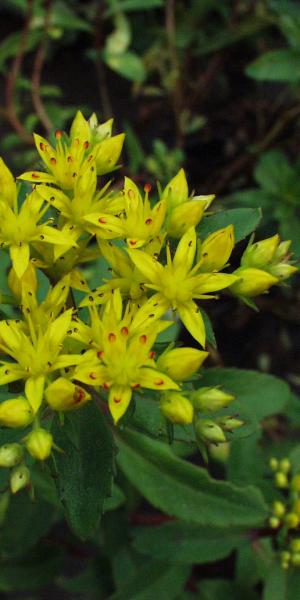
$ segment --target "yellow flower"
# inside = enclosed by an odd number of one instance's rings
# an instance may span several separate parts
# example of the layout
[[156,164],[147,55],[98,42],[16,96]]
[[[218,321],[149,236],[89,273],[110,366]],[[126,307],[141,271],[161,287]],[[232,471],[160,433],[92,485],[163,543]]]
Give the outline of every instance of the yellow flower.
[[133,390],[141,388],[146,388],[155,390],[178,389],[178,385],[168,376],[156,369],[151,350],[158,334],[171,324],[166,321],[157,321],[153,323],[151,318],[145,319],[139,327],[134,327],[129,305],[126,307],[124,315],[122,309],[122,300],[119,290],[116,290],[111,301],[105,305],[101,317],[95,309],[91,309],[91,327],[76,322],[76,331],[73,336],[93,348],[83,355],[83,361],[73,370],[72,379],[91,385],[101,385],[109,391],[109,408],[116,424],[126,411],[131,399]]
[[54,245],[55,250],[60,255],[60,247],[71,247],[74,242],[69,236],[64,234],[47,224],[38,224],[48,207],[43,208],[43,199],[34,191],[27,196],[21,207],[19,212],[14,212],[4,201],[0,201],[0,246],[4,248],[8,246],[14,270],[18,277],[22,277],[27,269],[29,264],[30,256],[30,245],[50,243]]
[[239,279],[230,286],[230,291],[235,295],[243,297],[254,297],[269,290],[274,285],[278,283],[279,279],[270,274],[266,271],[254,268],[247,268],[241,267],[234,272],[234,273]]
[[124,195],[125,207],[124,215],[121,215],[122,224],[125,238],[129,247],[134,248],[138,248],[145,245],[151,239],[159,235],[165,218],[166,208],[166,202],[162,199],[151,208],[148,195],[148,184],[145,185],[145,195],[143,200],[138,189],[134,182],[125,176]]
[[205,345],[205,328],[202,316],[194,300],[213,297],[208,293],[226,288],[236,281],[235,275],[219,273],[198,273],[201,266],[201,260],[193,267],[196,250],[196,232],[192,227],[184,234],[179,243],[173,259],[167,245],[167,266],[163,265],[145,253],[139,250],[128,250],[131,259],[143,275],[146,288],[157,291],[142,307],[139,318],[145,318],[150,315],[157,319],[171,308],[178,311],[179,317],[192,336],[203,346]]
[[160,409],[164,416],[170,421],[175,424],[188,424],[193,422],[193,418],[194,412],[193,406],[187,398],[181,394],[177,392],[170,392],[165,394],[161,397],[160,404]]
[[234,247],[234,233],[233,226],[230,225],[225,228],[215,231],[207,237],[201,245],[199,259],[202,261],[200,267],[200,272],[207,272],[218,271],[225,267],[228,261]]
[[174,381],[182,381],[188,378],[195,373],[196,373],[201,366],[208,355],[208,352],[203,351],[193,348],[182,347],[180,348],[174,348],[165,352],[158,358],[157,363],[158,368],[163,372],[166,372]]

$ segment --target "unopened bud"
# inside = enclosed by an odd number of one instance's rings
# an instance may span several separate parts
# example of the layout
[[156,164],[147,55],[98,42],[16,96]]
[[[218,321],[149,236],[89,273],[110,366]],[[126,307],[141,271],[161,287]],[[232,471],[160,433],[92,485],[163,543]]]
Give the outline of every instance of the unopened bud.
[[199,388],[199,389],[191,394],[191,399],[196,409],[206,412],[207,411],[212,412],[217,411],[228,406],[234,399],[234,396],[225,392],[218,388],[208,387]]
[[41,460],[46,460],[51,453],[53,442],[53,438],[50,432],[42,428],[39,428],[32,431],[26,438],[25,442],[27,450],[34,459]]
[[277,284],[279,280],[266,271],[254,268],[247,268],[241,267],[232,273],[240,278],[230,286],[230,290],[233,294],[238,296],[253,297],[265,292],[269,290],[273,285]]
[[296,538],[292,540],[290,544],[291,551],[296,553],[300,552],[300,538]]
[[22,459],[23,455],[23,449],[21,445],[16,443],[12,443],[10,444],[6,444],[0,447],[0,467],[6,467],[10,468],[15,466],[19,464]]
[[285,519],[285,523],[289,530],[290,529],[295,529],[298,527],[300,520],[299,521],[299,516],[296,514],[291,512],[286,515],[284,521]]
[[81,111],[77,111],[76,115],[72,123],[70,131],[70,136],[72,140],[77,138],[83,142],[90,141],[91,133],[89,122],[85,119]]
[[277,472],[275,475],[275,484],[277,488],[283,489],[288,487],[288,480],[286,474],[285,474],[281,472]]
[[300,474],[294,476],[291,481],[291,488],[293,491],[300,492]]
[[162,194],[162,199],[166,200],[168,208],[172,209],[181,204],[187,201],[188,197],[188,186],[185,173],[182,167],[178,172],[167,185]]
[[217,422],[221,427],[224,431],[226,431],[231,432],[239,428],[244,425],[243,421],[234,417],[229,416],[225,416],[218,419],[217,418]]
[[279,466],[278,460],[276,458],[272,457],[269,462],[269,465],[272,471],[276,471],[278,468],[278,464]]
[[228,261],[234,247],[234,230],[232,225],[228,225],[227,227],[214,232],[207,237],[202,244],[200,250],[200,259],[202,259],[200,267],[200,272],[207,272],[218,271],[224,267]]
[[173,423],[187,424],[192,423],[194,411],[193,406],[189,400],[184,396],[179,393],[175,392],[171,392],[163,395],[160,402],[160,407],[161,411],[165,417]]
[[279,470],[284,473],[287,474],[288,474],[291,468],[291,464],[289,460],[286,458],[284,459],[282,459],[279,463]]
[[283,503],[279,501],[274,501],[273,506],[273,512],[274,516],[281,518],[285,513],[286,511],[285,507]]
[[272,529],[278,529],[280,525],[280,520],[276,517],[274,516],[269,519],[269,524]]
[[0,424],[9,427],[24,427],[31,423],[34,417],[31,407],[28,401],[23,397],[19,397],[17,398],[3,401],[0,405]]
[[218,424],[211,420],[206,419],[206,420],[202,419],[197,421],[195,425],[195,430],[197,437],[204,439],[206,441],[213,443],[218,443],[225,442],[226,438],[224,433],[222,429]]
[[275,265],[271,265],[268,269],[268,270],[273,276],[278,278],[279,280],[283,281],[287,279],[297,272],[298,272],[298,268],[290,264],[286,263],[280,263]]
[[214,198],[214,195],[202,196],[196,199],[189,200],[180,204],[171,210],[166,222],[166,228],[168,235],[174,238],[180,238],[189,228],[197,226],[200,222],[205,211]]
[[241,261],[241,265],[247,267],[261,268],[265,267],[273,260],[275,252],[278,246],[279,242],[279,237],[277,233],[276,235],[261,241],[255,243],[248,246],[245,251],[242,257]]
[[27,486],[30,481],[30,472],[28,468],[24,465],[21,465],[14,468],[11,473],[10,480],[10,487],[13,494],[17,493],[19,491],[25,487]]
[[293,566],[299,567],[300,565],[300,552],[298,553],[296,553],[292,554],[291,559],[290,561]]
[[74,384],[66,378],[60,377],[48,386],[45,392],[45,396],[46,400],[53,410],[60,411],[65,411],[77,409],[84,405],[88,401],[91,399],[91,395],[86,392],[83,388]]
[[165,373],[175,381],[181,381],[188,378],[196,372],[201,366],[208,355],[208,352],[203,351],[193,348],[182,347],[180,348],[175,348],[161,355],[157,361],[157,366],[159,370]]

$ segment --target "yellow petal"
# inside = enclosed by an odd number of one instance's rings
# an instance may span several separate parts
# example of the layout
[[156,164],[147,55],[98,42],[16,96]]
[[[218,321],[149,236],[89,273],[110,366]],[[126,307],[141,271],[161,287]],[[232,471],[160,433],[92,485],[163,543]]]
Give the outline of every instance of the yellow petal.
[[130,403],[132,395],[132,391],[130,387],[113,385],[110,389],[109,394],[109,408],[113,418],[115,424],[117,424],[120,419],[125,413]]
[[146,253],[139,250],[128,250],[128,253],[131,259],[134,264],[145,278],[146,280],[151,282],[155,284],[160,282],[164,270],[161,264],[157,262],[154,258]]
[[40,407],[43,399],[44,386],[45,382],[45,376],[41,375],[37,377],[32,377],[28,378],[25,384],[25,393],[29,403],[34,413],[36,413]]
[[24,377],[25,374],[23,369],[17,365],[15,365],[11,363],[6,363],[1,366],[0,367],[0,385],[4,385],[11,382],[16,381]]
[[195,229],[192,227],[185,233],[179,242],[174,256],[173,262],[175,269],[184,267],[185,272],[187,272],[191,269],[194,259],[196,251],[196,243],[197,241]]
[[18,277],[21,278],[25,272],[28,266],[30,257],[30,249],[29,244],[20,241],[20,245],[14,245],[10,247],[10,255],[13,265],[15,271]]
[[172,349],[166,352],[159,357],[157,361],[157,365],[160,370],[167,373],[172,379],[180,381],[188,378],[196,372],[201,366],[208,355],[208,352],[202,351],[195,348],[182,347]]
[[234,247],[234,230],[232,225],[230,225],[214,232],[207,237],[201,246],[201,258],[202,260],[200,268],[201,272],[208,272],[221,269],[226,265]]
[[183,304],[178,305],[178,312],[181,320],[186,328],[189,332],[200,344],[203,348],[205,345],[206,335],[205,328],[202,316],[200,311],[197,306],[194,302],[190,302]]
[[164,298],[160,293],[155,294],[143,304],[141,308],[136,313],[132,322],[132,330],[143,325],[145,326],[150,324],[152,320],[154,321],[164,315],[170,307],[169,301]]
[[55,178],[47,173],[43,172],[35,171],[29,171],[31,172],[26,172],[17,177],[19,178],[17,179],[28,181],[35,183],[51,183],[55,184]]
[[143,387],[155,390],[162,390],[166,389],[168,390],[172,389],[177,390],[180,386],[164,373],[147,367],[139,368],[139,377],[138,382],[142,388]]

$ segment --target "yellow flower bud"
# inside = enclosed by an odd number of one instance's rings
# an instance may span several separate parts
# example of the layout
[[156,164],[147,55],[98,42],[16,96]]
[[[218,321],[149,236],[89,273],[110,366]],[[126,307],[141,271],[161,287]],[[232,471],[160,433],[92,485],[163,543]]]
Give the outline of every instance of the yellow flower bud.
[[280,553],[281,567],[285,570],[289,569],[289,565],[291,557],[291,553],[287,551],[284,551]]
[[298,515],[294,513],[291,512],[286,515],[284,520],[286,525],[288,528],[289,529],[295,529],[299,526],[300,520]]
[[280,518],[285,514],[286,510],[286,509],[283,503],[279,501],[274,501],[273,506],[273,513],[276,517]]
[[162,199],[166,200],[167,202],[168,209],[172,209],[188,200],[188,186],[185,173],[182,167],[175,176],[167,185],[162,194]]
[[22,290],[25,286],[34,294],[37,288],[37,284],[36,269],[30,261],[27,268],[21,278],[18,277],[13,267],[10,270],[8,276],[8,285],[11,291],[16,298],[21,302],[22,298]]
[[275,475],[275,484],[277,488],[283,489],[288,487],[288,480],[286,474],[285,474],[281,472],[277,472]]
[[300,474],[298,474],[293,477],[291,481],[291,488],[293,491],[300,492]]
[[81,111],[77,111],[76,115],[72,123],[70,130],[70,136],[72,140],[77,138],[83,142],[90,142],[91,132],[89,123],[84,117]]
[[89,119],[89,124],[91,132],[91,138],[95,143],[103,141],[103,140],[111,137],[112,131],[113,120],[112,118],[101,124],[98,124],[98,120],[96,115],[94,112]]
[[225,431],[231,432],[240,427],[244,425],[243,421],[234,417],[228,416],[224,416],[226,417],[218,418],[217,422],[222,428]]
[[193,415],[194,411],[193,406],[189,400],[185,397],[179,393],[175,392],[165,393],[161,398],[160,403],[160,409],[163,414],[167,419],[173,423],[187,424],[192,423],[193,419]]
[[291,564],[294,566],[299,567],[300,565],[300,552],[294,554],[292,554],[291,559]]
[[278,468],[278,464],[279,466],[278,460],[276,458],[272,457],[269,462],[270,468],[273,470],[271,471],[276,471]]
[[45,392],[45,396],[46,400],[53,410],[60,411],[65,411],[77,409],[84,405],[88,401],[91,399],[91,395],[87,393],[84,389],[74,384],[66,378],[60,377],[48,386]]
[[34,417],[31,407],[29,403],[25,398],[20,396],[20,397],[3,401],[0,405],[0,424],[9,427],[24,427],[31,423]]
[[267,291],[269,288],[278,283],[278,279],[267,272],[259,269],[251,268],[245,268],[241,267],[233,273],[240,278],[234,283],[229,288],[233,294],[238,296],[253,297]]
[[284,280],[288,278],[294,274],[298,271],[298,268],[290,264],[286,263],[283,262],[278,264],[272,265],[268,268],[269,273],[280,280]]
[[214,232],[205,239],[200,248],[200,255],[199,259],[202,259],[200,271],[205,272],[218,271],[226,265],[234,247],[234,230],[232,225],[227,226],[227,227]]
[[98,150],[95,150],[96,152],[95,160],[97,172],[98,175],[102,175],[108,173],[113,170],[120,156],[125,138],[125,134],[122,133],[113,137],[106,139],[99,143]]
[[50,432],[42,428],[39,428],[34,430],[26,437],[25,442],[27,450],[34,459],[40,460],[44,460],[48,458],[51,452],[52,447],[53,443],[53,437]]
[[19,464],[22,459],[23,455],[23,449],[21,445],[16,443],[12,443],[10,444],[6,444],[0,447],[0,467],[6,467],[10,468],[15,466]]
[[277,248],[279,243],[279,236],[277,233],[276,235],[256,243],[249,245],[246,249],[242,257],[241,262],[242,267],[251,267],[260,269],[267,266],[273,259]]
[[294,502],[293,507],[293,512],[295,512],[300,518],[300,499],[298,499]]
[[28,468],[24,465],[21,465],[14,468],[11,473],[10,480],[10,487],[13,494],[17,493],[19,491],[25,487],[27,486],[30,481],[30,472]]
[[206,441],[213,443],[218,443],[225,442],[226,438],[224,433],[222,429],[218,424],[211,420],[205,419],[201,420],[198,420],[195,426],[195,432],[198,438],[203,439]]
[[2,158],[0,158],[0,200],[3,199],[10,207],[14,207],[16,199],[16,185],[15,180],[12,174],[4,162]]
[[166,229],[168,234],[172,237],[179,238],[191,227],[196,227],[201,220],[204,212],[214,198],[213,194],[208,196],[203,196],[198,199],[192,199],[182,203],[172,209],[167,222]]
[[287,240],[287,241],[280,242],[280,243],[278,246],[274,255],[274,261],[278,262],[285,258],[286,258],[287,255],[291,244],[291,240]]
[[289,472],[291,468],[291,464],[289,460],[290,459],[284,458],[286,459],[282,459],[279,463],[279,470],[284,473],[286,474],[289,473]]
[[228,406],[234,399],[234,396],[225,392],[218,388],[208,387],[204,387],[199,389],[191,394],[191,399],[194,405],[197,410],[208,411],[217,411]]
[[273,529],[278,529],[280,525],[280,520],[276,517],[274,516],[269,519],[269,526]]
[[296,553],[300,552],[300,538],[296,538],[292,540],[290,544],[291,551]]
[[179,348],[175,348],[162,354],[157,361],[158,370],[164,372],[172,379],[176,381],[180,381],[188,378],[196,372],[201,366],[208,355],[208,352],[197,350],[199,349],[184,347]]

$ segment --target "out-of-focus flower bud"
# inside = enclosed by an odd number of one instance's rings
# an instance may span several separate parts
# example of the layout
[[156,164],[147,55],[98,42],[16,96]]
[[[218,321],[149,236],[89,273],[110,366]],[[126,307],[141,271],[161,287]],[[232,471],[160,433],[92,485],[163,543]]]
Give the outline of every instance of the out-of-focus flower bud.
[[158,370],[164,372],[175,381],[185,380],[198,371],[201,366],[208,355],[208,352],[197,350],[199,349],[184,347],[179,348],[175,348],[162,354],[157,361]]
[[195,426],[195,430],[196,436],[203,440],[203,439],[208,442],[213,443],[218,443],[225,442],[226,438],[224,433],[222,429],[218,424],[211,420],[207,419],[201,419],[196,422]]
[[275,475],[275,484],[277,488],[283,489],[288,487],[288,480],[286,474],[281,472],[277,472]]
[[202,272],[207,272],[218,271],[226,265],[234,247],[234,230],[232,225],[227,226],[227,227],[214,232],[205,239],[200,248],[200,254],[199,259],[202,259],[200,270]]
[[191,394],[191,400],[197,410],[214,412],[226,407],[234,400],[234,396],[225,392],[218,388],[208,387],[204,387],[199,389]]
[[299,526],[300,520],[298,515],[294,513],[290,512],[291,513],[286,514],[285,519],[284,518],[285,523],[289,530],[290,529],[295,529]]
[[290,547],[292,551],[292,552],[296,552],[296,553],[300,552],[300,538],[293,538],[295,539],[291,540]]
[[281,460],[280,459],[279,466],[279,470],[282,472],[286,474],[289,473],[289,472],[291,468],[291,464],[289,460],[290,459],[285,458]]
[[291,488],[293,491],[300,492],[300,474],[298,474],[293,477],[291,481]]
[[232,284],[229,289],[234,295],[248,297],[253,297],[269,290],[273,285],[277,284],[279,280],[268,272],[259,269],[251,268],[247,268],[239,267],[233,274],[239,277],[238,281]]
[[299,567],[300,565],[300,552],[292,554],[291,559],[291,561],[290,561],[293,566]]
[[175,392],[165,393],[161,398],[160,403],[160,409],[163,414],[167,419],[173,423],[183,424],[187,424],[192,423],[194,411],[193,406],[189,400],[185,397],[179,393]]
[[273,457],[272,457],[269,462],[270,467],[272,471],[276,471],[278,469],[279,463],[277,459]]
[[40,460],[44,460],[48,458],[51,453],[53,442],[53,437],[51,433],[46,430],[42,428],[39,428],[34,430],[26,437],[25,442],[27,450],[34,459]]
[[283,503],[279,501],[274,501],[273,504],[272,508],[274,516],[280,518],[285,514],[286,510],[286,509]]
[[13,494],[15,494],[25,487],[27,486],[30,481],[30,472],[28,468],[24,465],[19,465],[12,470],[10,478],[10,487]]
[[60,411],[65,411],[77,409],[84,405],[88,401],[91,399],[91,395],[82,388],[74,384],[66,378],[60,377],[48,386],[45,392],[45,396],[46,400],[53,410]]
[[280,520],[276,517],[274,516],[269,519],[269,524],[272,529],[278,529],[280,525]]
[[11,444],[6,444],[0,447],[0,467],[5,467],[10,468],[15,466],[19,464],[22,459],[23,455],[23,449],[21,445],[17,443],[9,443]]
[[244,422],[241,420],[231,416],[225,416],[218,419],[217,418],[217,422],[221,427],[224,431],[226,431],[231,432],[239,428],[244,425]]
[[20,397],[3,401],[0,405],[0,424],[9,427],[24,427],[31,423],[34,417],[33,412],[29,403],[25,398],[20,396]]

